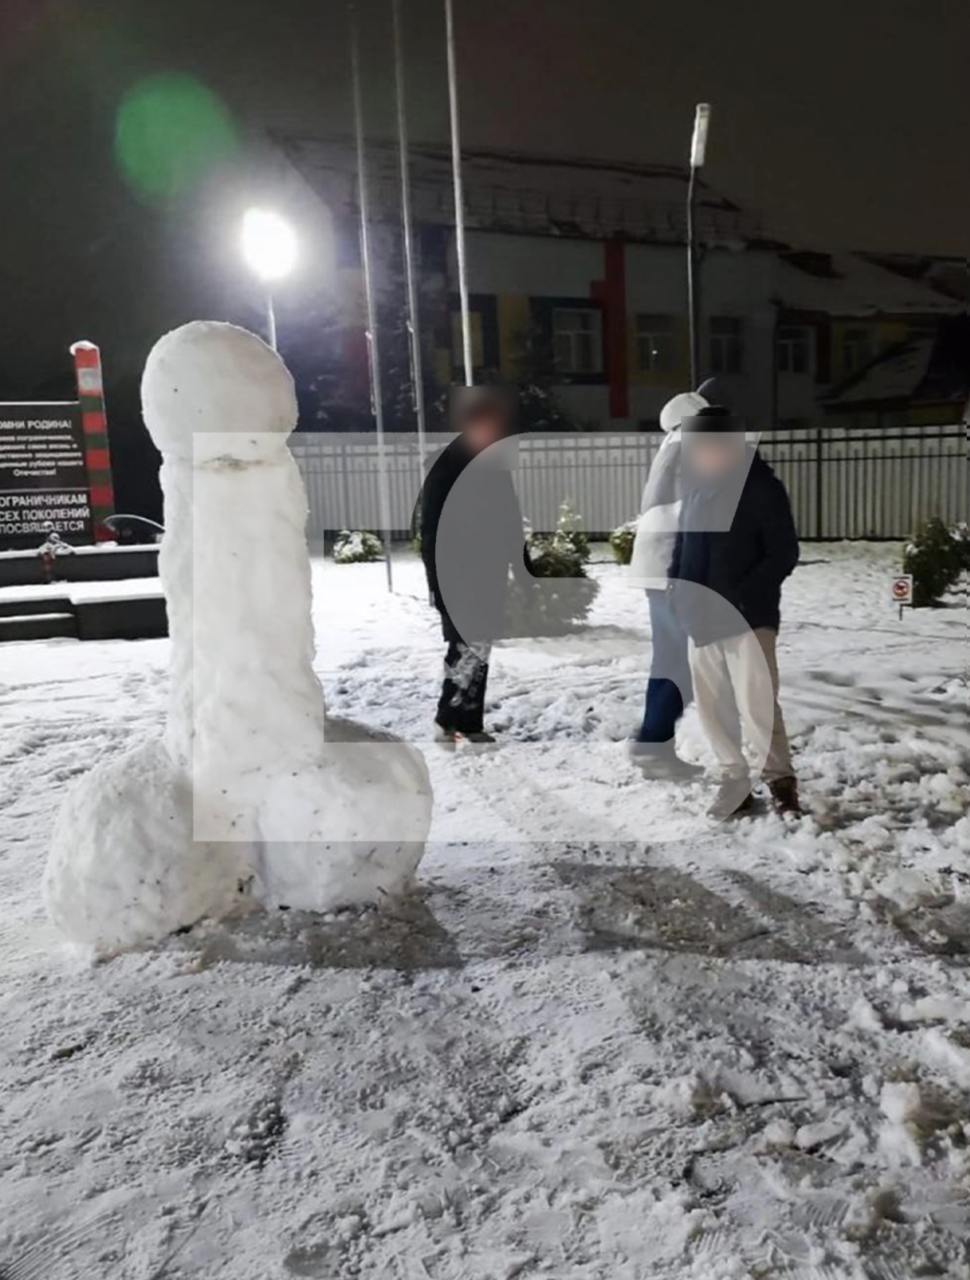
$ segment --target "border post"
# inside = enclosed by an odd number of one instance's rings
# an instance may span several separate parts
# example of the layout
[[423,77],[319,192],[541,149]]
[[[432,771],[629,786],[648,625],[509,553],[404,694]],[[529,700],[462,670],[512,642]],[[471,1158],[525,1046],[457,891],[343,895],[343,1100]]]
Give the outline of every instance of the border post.
[[105,517],[114,513],[114,497],[100,350],[90,341],[82,340],[72,344],[69,350],[74,360],[78,397],[80,407],[92,524],[92,533],[95,541],[110,541],[113,536],[103,523]]

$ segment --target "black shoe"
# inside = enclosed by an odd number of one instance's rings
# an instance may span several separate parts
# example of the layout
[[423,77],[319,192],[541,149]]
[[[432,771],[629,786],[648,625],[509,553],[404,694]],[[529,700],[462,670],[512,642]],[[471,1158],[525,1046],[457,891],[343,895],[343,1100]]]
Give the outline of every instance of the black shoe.
[[456,730],[442,725],[435,720],[433,738],[435,743],[439,746],[447,750],[452,750],[457,746],[458,734]]
[[466,731],[443,725],[435,721],[434,742],[447,749],[452,749],[465,744],[480,746],[496,745],[496,740],[494,736],[484,730],[474,731]]
[[749,778],[727,778],[721,782],[714,799],[708,809],[708,815],[717,820],[726,820],[749,812],[755,806]]
[[769,781],[768,785],[776,810],[781,814],[801,815],[803,811],[800,804],[796,779],[792,776]]
[[665,744],[644,743],[632,741],[629,748],[631,761],[640,769],[644,776],[658,780],[686,782],[694,780],[703,775],[704,770],[700,767],[683,760],[677,756],[673,748]]

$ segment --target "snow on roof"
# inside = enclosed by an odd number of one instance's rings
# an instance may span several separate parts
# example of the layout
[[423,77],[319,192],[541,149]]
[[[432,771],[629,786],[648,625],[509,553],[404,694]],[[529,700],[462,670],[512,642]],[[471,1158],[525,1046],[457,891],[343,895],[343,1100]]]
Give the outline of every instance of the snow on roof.
[[825,259],[825,270],[805,265],[800,255],[781,253],[779,257],[777,280],[778,297],[783,306],[792,310],[813,311],[836,315],[861,317],[882,314],[952,314],[960,310],[960,304],[916,280],[909,279],[855,254],[811,255],[814,260]]
[[[669,244],[684,244],[687,168],[469,149],[462,152],[466,226],[477,229],[598,239],[613,237]],[[960,306],[931,286],[860,255],[800,252],[764,235],[759,219],[700,181],[696,197],[698,239],[708,247],[760,248],[777,254],[776,293],[781,305],[791,310],[860,317],[884,314],[951,314]],[[292,163],[335,214],[356,215],[356,151],[350,139],[281,135],[275,139]],[[450,150],[432,144],[411,144],[412,215],[417,224],[450,226],[455,223]],[[378,139],[368,143],[368,176],[373,218],[398,224],[400,216],[399,158],[396,143]]]
[[[471,228],[598,238],[613,236],[673,243],[684,242],[687,168],[531,155],[513,152],[467,149],[462,154],[466,224]],[[291,161],[334,211],[356,211],[356,155],[350,140],[283,135],[276,139]],[[454,225],[454,211],[450,152],[445,147],[413,143],[410,149],[413,216],[425,224]],[[708,242],[745,243],[761,236],[759,220],[699,181],[696,200],[698,234]],[[397,221],[400,215],[397,144],[374,140],[368,144],[369,191],[375,218]]]
[[948,297],[967,303],[970,299],[970,263],[966,259],[949,256],[896,253],[881,253],[863,252],[864,257],[898,274],[921,281],[927,286]]
[[826,404],[844,406],[879,401],[910,400],[927,375],[934,345],[934,336],[928,335],[912,339],[882,354],[858,374],[849,380],[830,397],[826,398]]

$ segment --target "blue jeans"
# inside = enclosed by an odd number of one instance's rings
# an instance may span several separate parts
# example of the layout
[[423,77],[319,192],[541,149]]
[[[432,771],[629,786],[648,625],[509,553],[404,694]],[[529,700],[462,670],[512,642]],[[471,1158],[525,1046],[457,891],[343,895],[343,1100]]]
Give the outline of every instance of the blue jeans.
[[688,638],[675,615],[665,591],[647,590],[647,595],[650,613],[652,637],[652,654],[650,674],[647,685],[644,718],[636,740],[642,743],[672,743],[676,725],[693,696],[688,656]]

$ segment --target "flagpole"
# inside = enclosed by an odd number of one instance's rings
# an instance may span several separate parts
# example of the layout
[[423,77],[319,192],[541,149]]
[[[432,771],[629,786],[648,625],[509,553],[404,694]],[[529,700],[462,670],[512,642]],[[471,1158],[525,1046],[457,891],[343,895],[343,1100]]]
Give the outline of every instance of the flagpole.
[[396,100],[402,210],[402,226],[407,302],[413,396],[416,419],[420,473],[423,478],[426,456],[426,426],[422,358],[413,245],[404,68],[402,49],[400,14],[400,0],[391,0],[393,33]]
[[370,251],[368,194],[359,62],[359,38],[356,9],[353,0],[349,0],[350,42],[353,100],[354,107],[361,251],[367,318],[367,339],[372,407],[377,435],[379,508],[384,548],[388,592],[393,592],[393,578],[389,496],[380,375],[378,323],[375,303]]
[[461,164],[460,131],[457,91],[457,78],[452,0],[445,0],[446,34],[451,143],[455,211],[457,268],[459,281],[463,359],[465,386],[473,386],[473,368],[466,263],[464,215]]

